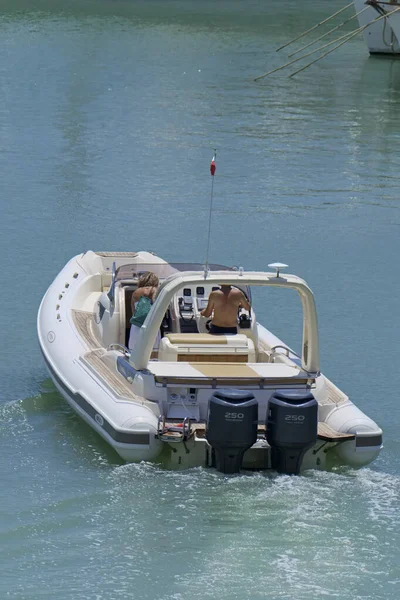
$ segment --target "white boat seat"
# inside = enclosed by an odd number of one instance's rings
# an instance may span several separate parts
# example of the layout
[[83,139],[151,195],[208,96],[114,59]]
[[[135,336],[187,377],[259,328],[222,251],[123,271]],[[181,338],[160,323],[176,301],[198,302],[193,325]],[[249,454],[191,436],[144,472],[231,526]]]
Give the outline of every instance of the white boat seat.
[[241,334],[231,335],[221,335],[217,336],[209,334],[169,334],[160,341],[158,361],[179,362],[256,362],[256,355],[253,341],[245,335]]

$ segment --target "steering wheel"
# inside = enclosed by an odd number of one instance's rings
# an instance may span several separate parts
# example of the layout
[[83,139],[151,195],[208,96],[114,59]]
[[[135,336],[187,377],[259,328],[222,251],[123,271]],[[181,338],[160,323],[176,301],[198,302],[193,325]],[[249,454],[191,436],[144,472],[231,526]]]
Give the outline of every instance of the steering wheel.
[[237,320],[239,329],[251,329],[252,319],[251,306],[249,311],[248,311],[242,307],[239,307],[238,312]]

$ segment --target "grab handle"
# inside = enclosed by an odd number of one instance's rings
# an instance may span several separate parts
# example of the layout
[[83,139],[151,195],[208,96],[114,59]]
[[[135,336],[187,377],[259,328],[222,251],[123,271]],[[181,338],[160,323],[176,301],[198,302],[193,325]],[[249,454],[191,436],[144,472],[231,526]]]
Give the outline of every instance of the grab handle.
[[112,343],[108,345],[107,350],[108,351],[112,350],[113,349],[120,349],[126,357],[130,357],[131,354],[129,349],[125,346],[121,344],[117,343]]

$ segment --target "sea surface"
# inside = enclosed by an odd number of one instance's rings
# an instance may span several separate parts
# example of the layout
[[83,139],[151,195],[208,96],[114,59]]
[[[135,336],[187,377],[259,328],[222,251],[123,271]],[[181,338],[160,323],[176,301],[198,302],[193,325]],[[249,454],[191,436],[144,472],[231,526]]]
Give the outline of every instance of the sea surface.
[[[0,0],[0,260],[1,264],[0,357],[0,600],[398,600],[400,596],[400,371],[399,367],[400,299],[400,61],[369,56],[363,38],[358,36],[292,79],[287,76],[316,55],[256,82],[258,76],[287,62],[289,53],[312,39],[308,36],[276,53],[276,49],[345,5],[338,0],[279,0]],[[69,258],[86,250],[151,250],[169,260],[205,262],[212,186],[208,163],[217,149],[209,255],[210,261],[264,270],[270,262],[280,261],[308,282],[315,294],[319,316],[322,370],[384,429],[384,448],[375,463],[358,471],[344,468],[329,472],[309,471],[298,477],[255,474],[226,477],[210,469],[168,472],[153,464],[124,465],[107,445],[69,409],[47,376],[36,337],[36,312],[47,287]],[[254,295],[254,306],[259,319],[288,344],[298,348],[301,334],[300,307],[294,293]],[[355,13],[353,9],[318,29],[317,35]],[[354,30],[354,20],[343,27]]]

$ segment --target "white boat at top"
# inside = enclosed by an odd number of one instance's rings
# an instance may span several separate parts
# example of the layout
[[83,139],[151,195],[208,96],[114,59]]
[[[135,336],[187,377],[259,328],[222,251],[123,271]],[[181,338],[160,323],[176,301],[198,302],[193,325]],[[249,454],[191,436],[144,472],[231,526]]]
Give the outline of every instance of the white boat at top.
[[396,1],[385,1],[381,2],[373,0],[354,0],[354,6],[357,14],[360,27],[365,27],[362,32],[370,54],[389,54],[391,55],[400,53],[400,2]]
[[[171,468],[210,466],[229,474],[243,469],[271,469],[286,473],[297,473],[309,468],[328,469],[335,465],[364,466],[378,457],[382,443],[382,429],[354,405],[347,396],[320,372],[317,318],[313,294],[305,282],[297,276],[282,274],[283,265],[270,265],[272,272],[256,272],[218,266],[170,264],[149,252],[96,252],[88,251],[71,259],[49,287],[40,305],[37,324],[40,345],[46,365],[57,388],[73,409],[127,461],[153,461]],[[253,308],[238,317],[238,334],[217,336],[208,333],[201,313],[212,289],[226,283],[241,289],[251,301],[251,287],[260,286],[297,290],[303,309],[302,357],[298,356],[271,332],[258,322]],[[131,354],[126,347],[131,313],[131,295],[137,286],[138,276],[147,270],[156,273],[160,280],[160,288]],[[153,344],[161,327],[162,337],[158,351],[153,352]]]

